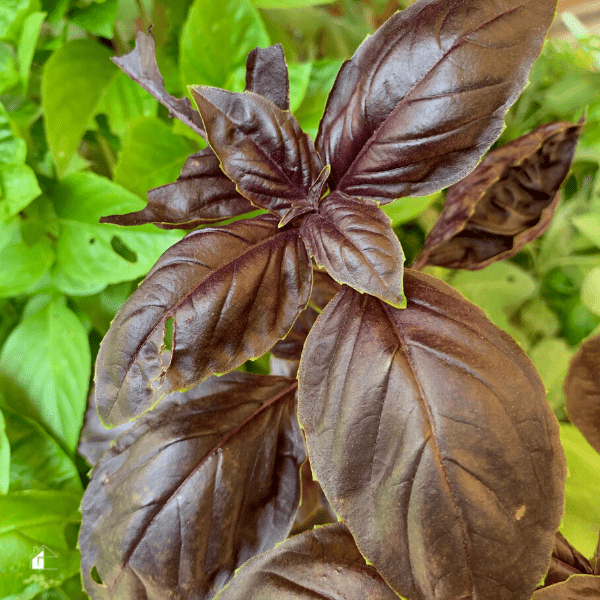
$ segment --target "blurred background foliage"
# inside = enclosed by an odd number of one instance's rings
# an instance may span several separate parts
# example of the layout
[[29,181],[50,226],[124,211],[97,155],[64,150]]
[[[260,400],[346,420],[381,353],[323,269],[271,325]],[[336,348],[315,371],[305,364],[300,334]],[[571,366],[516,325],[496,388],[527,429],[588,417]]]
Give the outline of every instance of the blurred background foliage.
[[[163,107],[121,72],[108,58],[131,50],[136,32],[153,25],[158,61],[170,94],[186,95],[188,84],[204,84],[242,91],[246,53],[257,46],[282,43],[290,70],[291,106],[303,129],[315,137],[326,99],[342,61],[349,58],[360,42],[408,0],[193,0],[4,0],[0,10],[0,599],[76,600],[88,597],[81,590],[76,542],[80,503],[90,466],[76,451],[93,375],[93,360],[114,315],[163,251],[185,234],[180,231],[164,231],[150,225],[130,228],[97,224],[100,216],[142,209],[148,189],[176,180],[185,158],[205,143],[178,121],[171,121]],[[566,512],[561,531],[585,554],[592,555],[600,522],[600,457],[567,420],[562,387],[569,362],[582,340],[600,330],[600,39],[576,27],[576,41],[549,40],[532,71],[528,87],[509,113],[498,146],[529,132],[542,124],[560,120],[575,122],[585,113],[586,124],[552,224],[547,232],[513,258],[474,272],[429,267],[425,270],[449,282],[516,339],[537,366],[548,391],[548,399],[559,420],[569,463]],[[417,255],[443,204],[444,191],[427,197],[403,199],[385,207],[407,255],[408,267]],[[35,572],[29,567],[30,553],[43,544],[54,552],[56,570]],[[243,366],[249,371],[268,372],[269,355]]]

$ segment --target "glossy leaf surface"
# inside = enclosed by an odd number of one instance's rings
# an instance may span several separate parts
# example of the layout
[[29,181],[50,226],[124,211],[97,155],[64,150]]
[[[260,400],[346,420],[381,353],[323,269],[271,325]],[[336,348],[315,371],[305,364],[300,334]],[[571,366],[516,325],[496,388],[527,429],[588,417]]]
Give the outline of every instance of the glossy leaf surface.
[[539,53],[547,30],[554,16],[556,3],[551,0],[481,2],[477,0],[430,0],[417,3],[394,15],[359,47],[352,59],[343,65],[329,98],[315,144],[325,163],[332,166],[330,187],[354,196],[371,198],[384,202],[403,196],[417,196],[429,194],[454,183],[470,172],[501,132],[504,114],[525,86],[529,69]]
[[532,600],[595,600],[600,597],[600,577],[593,575],[574,575],[566,581],[538,590],[534,593]]
[[441,281],[410,270],[404,279],[408,308],[397,310],[372,297],[344,287],[318,318],[307,339],[299,374],[299,418],[305,430],[312,468],[338,516],[346,522],[364,555],[398,593],[410,600],[472,598],[528,600],[548,567],[554,535],[562,516],[565,461],[558,434],[558,425],[545,400],[545,389],[530,360],[512,339],[486,319],[483,312]]
[[205,138],[205,133],[199,113],[193,109],[188,98],[177,98],[166,92],[163,78],[158,68],[155,52],[155,42],[152,34],[147,35],[140,31],[137,34],[135,47],[133,51],[121,57],[112,57],[112,61],[133,80],[146,90],[168,109],[171,117],[176,117],[202,137]]
[[454,268],[480,269],[495,261],[513,256],[527,243],[540,236],[549,226],[559,197],[557,192],[568,173],[582,126],[562,122],[541,126],[531,133],[492,151],[468,177],[450,188],[446,197],[444,208],[426,241],[422,252],[414,267],[419,268],[428,264]]
[[402,287],[404,255],[398,239],[391,227],[389,218],[380,210],[376,202],[350,197],[338,192],[333,192],[324,198],[319,207],[318,212],[308,214],[303,220],[300,231],[303,238],[317,265],[325,268],[331,277],[340,283],[349,285],[355,289],[375,296],[397,307],[404,307],[406,303]]
[[589,560],[570,544],[568,540],[558,531],[555,536],[549,570],[544,581],[544,586],[548,586],[554,584],[565,581],[571,576],[575,574],[592,574],[593,570]]
[[289,539],[275,549],[253,559],[243,566],[228,586],[217,596],[217,600],[315,600],[322,597],[331,600],[398,600],[396,595],[372,566],[367,565],[346,526],[340,523],[317,528]]
[[[278,229],[278,220],[268,214],[249,220],[238,221],[223,227],[207,228],[192,232],[162,255],[145,280],[118,313],[101,345],[97,360],[96,397],[100,417],[108,425],[117,425],[142,414],[167,393],[192,387],[210,375],[234,369],[248,359],[262,355],[289,331],[294,321],[309,299],[311,284],[311,270],[309,258],[297,229]],[[161,361],[161,352],[168,318],[173,318],[173,353],[168,366]]]
[[306,337],[319,314],[340,289],[340,285],[325,272],[313,270],[313,284],[309,303],[296,320],[293,326],[284,339],[277,342],[269,351],[276,357],[287,360],[300,360]]
[[292,114],[283,111],[270,101],[253,92],[234,93],[212,87],[194,86],[191,91],[201,113],[210,145],[221,161],[222,169],[236,185],[239,192],[257,206],[281,217],[291,208],[293,202],[307,201],[311,187],[317,180],[323,166],[310,138],[303,132]]
[[[86,589],[93,599],[146,599],[163,598],[209,600],[232,577],[236,568],[256,554],[268,550],[288,535],[300,498],[299,469],[305,458],[304,442],[294,412],[296,380],[235,372],[219,378],[213,377],[184,394],[174,393],[121,436],[95,467],[82,504],[83,521],[79,542],[82,553],[82,570]],[[99,585],[91,577],[94,565],[103,583]]]
[[101,218],[100,223],[112,223],[120,225],[138,225],[146,223],[155,223],[166,229],[178,228],[183,229],[194,229],[200,225],[222,220],[256,210],[253,205],[236,191],[235,185],[220,169],[219,160],[209,147],[192,155],[186,160],[180,176],[176,182],[152,189],[148,192],[148,204],[143,210],[123,215],[114,215]]
[[594,336],[582,344],[579,350],[572,360],[564,385],[567,404],[567,410],[570,420],[583,434],[587,440],[599,453],[600,450],[600,336]]

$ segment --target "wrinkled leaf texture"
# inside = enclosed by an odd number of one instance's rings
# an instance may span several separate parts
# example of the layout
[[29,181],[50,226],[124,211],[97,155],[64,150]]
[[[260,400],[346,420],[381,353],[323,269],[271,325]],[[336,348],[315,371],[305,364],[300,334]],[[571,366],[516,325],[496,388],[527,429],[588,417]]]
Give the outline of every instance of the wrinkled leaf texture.
[[597,600],[600,596],[600,577],[593,575],[572,575],[568,580],[536,591],[533,596],[532,600]]
[[544,587],[564,581],[574,574],[593,574],[593,570],[589,560],[576,549],[569,542],[560,532],[556,532],[554,540],[550,566],[544,581]]
[[[279,229],[276,217],[261,215],[252,219],[238,221],[225,226],[206,228],[191,232],[162,255],[144,281],[119,311],[101,345],[96,362],[96,403],[103,423],[114,426],[137,417],[150,408],[166,393],[191,388],[210,375],[230,371],[249,359],[262,355],[287,333],[310,297],[312,274],[309,257],[297,229]],[[173,318],[172,355],[169,364],[163,364],[161,354],[168,318]]]
[[140,85],[169,110],[169,115],[180,120],[203,138],[207,138],[203,127],[201,118],[198,111],[194,110],[188,98],[177,98],[166,92],[163,78],[158,68],[154,38],[151,32],[147,35],[142,32],[138,31],[134,50],[127,54],[119,57],[112,57],[112,61],[134,81]]
[[396,592],[409,600],[475,598],[528,600],[549,566],[554,534],[561,520],[566,466],[555,418],[545,400],[545,389],[530,360],[507,334],[489,322],[484,313],[447,285],[431,277],[407,269],[404,283],[409,306],[402,311],[345,287],[319,316],[307,339],[299,374],[299,417],[306,434],[311,466],[336,514],[347,524],[364,556],[373,564]]
[[[237,372],[218,378],[212,377],[189,392],[172,394],[158,407],[137,421],[103,456],[94,469],[82,503],[83,522],[79,539],[85,588],[93,599],[146,600],[180,599],[209,600],[232,577],[236,568],[256,554],[270,549],[288,536],[300,498],[299,468],[306,457],[303,438],[295,414],[296,380]],[[91,578],[94,565],[102,581],[101,586]]]
[[[101,218],[101,222],[122,225],[136,225],[153,222],[162,228],[194,229],[200,225],[216,222],[253,211],[255,207],[245,198],[237,192],[235,185],[221,170],[219,161],[210,146],[187,158],[177,182],[154,188],[148,192],[148,205],[142,210],[124,215],[115,215]],[[289,110],[289,85],[287,69],[281,44],[264,49],[257,48],[250,53],[247,60],[246,85],[247,90],[260,94],[274,102],[282,110]],[[143,54],[154,59],[148,58],[156,77],[157,71],[152,38],[138,34],[139,51],[136,56]],[[201,121],[199,114],[194,110],[197,119]]]
[[310,299],[308,304],[295,321],[293,326],[284,339],[277,342],[269,351],[277,358],[293,361],[300,359],[306,338],[318,315],[338,292],[341,286],[325,272],[313,269],[313,282]]
[[599,453],[600,450],[600,335],[596,335],[582,343],[579,350],[572,360],[564,385],[567,412],[572,423],[580,430],[587,440]]
[[491,152],[469,176],[449,189],[442,212],[427,239],[414,267],[418,269],[427,264],[453,268],[481,269],[498,260],[512,257],[527,243],[539,237],[549,226],[559,199],[558,190],[568,173],[582,125],[559,122],[541,126],[532,132]]
[[386,203],[398,197],[426,195],[453,184],[472,170],[479,159],[501,133],[504,115],[526,84],[528,72],[541,49],[545,34],[554,16],[556,2],[549,0],[499,0],[493,3],[474,0],[422,0],[393,16],[358,48],[352,59],[342,66],[328,100],[317,136],[316,147],[324,162],[331,165],[330,187],[352,196],[370,198]]
[[344,524],[339,523],[316,528],[287,540],[274,549],[247,562],[218,596],[216,600],[313,600],[326,598],[330,600],[398,600],[397,596],[385,582],[375,568],[367,564],[357,548],[352,536]]
[[390,220],[374,201],[349,197],[341,192],[333,192],[324,198],[317,212],[310,213],[303,219],[300,231],[310,253],[319,267],[324,267],[334,280],[340,283],[349,285],[360,292],[366,292],[400,308],[407,306],[402,284],[404,256],[398,239],[391,227]]
[[322,185],[316,186],[311,196],[311,188],[316,184],[323,167],[310,137],[305,134],[292,114],[282,110],[269,100],[253,92],[236,93],[206,86],[192,86],[190,89],[202,116],[209,144],[221,162],[221,168],[236,185],[238,191],[255,205],[283,218],[294,203],[309,203],[315,193],[320,197]]

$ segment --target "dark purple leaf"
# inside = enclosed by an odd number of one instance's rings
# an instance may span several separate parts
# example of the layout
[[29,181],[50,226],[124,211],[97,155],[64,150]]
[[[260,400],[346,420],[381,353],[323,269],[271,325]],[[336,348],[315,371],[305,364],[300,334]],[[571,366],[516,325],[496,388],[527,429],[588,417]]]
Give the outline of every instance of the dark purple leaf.
[[235,93],[206,86],[195,86],[190,88],[202,116],[210,145],[220,159],[222,168],[229,178],[236,183],[239,192],[257,206],[268,210],[281,218],[287,213],[294,203],[311,203],[311,187],[317,182],[323,166],[310,138],[304,133],[291,113],[283,111],[270,101],[253,92]]
[[77,450],[80,455],[85,458],[90,465],[95,465],[103,454],[109,449],[113,441],[123,433],[133,426],[133,422],[128,422],[110,429],[106,429],[101,422],[96,407],[94,386],[93,386],[88,398],[88,403],[83,426]]
[[455,183],[472,170],[479,159],[502,132],[504,114],[525,86],[530,68],[540,52],[545,35],[555,14],[556,0],[499,0],[495,2],[476,0],[423,0],[394,15],[359,47],[353,58],[342,66],[328,100],[315,145],[325,163],[333,167],[329,186],[353,196],[372,198],[384,203],[398,197],[426,195]]
[[449,189],[444,208],[426,241],[421,254],[414,265],[418,269],[428,264],[452,268],[480,269],[498,260],[512,257],[527,243],[541,235],[548,227],[559,199],[557,192],[568,173],[582,125],[560,122],[541,126],[531,133],[491,152],[470,175]]
[[[128,214],[103,217],[100,222],[127,226],[153,223],[164,229],[193,229],[201,225],[216,222],[253,211],[255,207],[245,198],[238,193],[235,185],[221,170],[219,161],[210,146],[187,158],[177,182],[153,189],[148,192],[148,205],[142,210]],[[289,86],[287,70],[281,46],[277,45],[264,49],[257,48],[248,55],[246,80],[248,90],[258,93],[271,100],[284,110],[289,109]],[[139,42],[144,50],[154,56],[154,43],[151,37],[141,37],[139,33]],[[158,72],[154,62],[151,67]],[[200,121],[199,113],[193,111]],[[145,47],[151,43],[150,49]]]
[[155,188],[148,192],[148,205],[142,210],[122,215],[115,215],[101,218],[100,222],[127,226],[153,223],[165,229],[193,229],[201,225],[220,221],[256,210],[250,202],[236,191],[235,185],[220,169],[219,160],[210,148],[206,148],[189,157],[183,167],[181,175],[176,182]]
[[531,361],[511,338],[488,320],[483,312],[447,285],[431,277],[407,269],[404,280],[408,306],[403,311],[345,287],[320,315],[307,339],[299,373],[299,417],[305,432],[313,471],[338,516],[347,524],[365,557],[397,592],[409,600],[476,598],[500,600],[528,600],[548,568],[554,535],[562,517],[566,468],[557,422],[545,399],[545,389]]
[[325,268],[331,277],[340,283],[347,284],[359,291],[368,293],[398,307],[403,307],[407,304],[403,293],[402,282],[404,256],[398,238],[391,228],[390,219],[381,211],[376,202],[349,197],[339,192],[333,192],[324,198],[316,212],[309,214],[304,218],[300,230],[302,237],[317,265]]
[[269,99],[282,110],[289,110],[289,80],[288,71],[281,44],[276,44],[265,49],[257,48],[248,53],[246,64],[246,91],[258,93]]
[[[252,219],[235,222],[225,226],[201,229],[190,233],[161,256],[144,281],[119,311],[101,345],[96,364],[96,400],[101,419],[109,425],[116,425],[135,418],[150,408],[166,393],[191,388],[210,375],[234,369],[248,359],[262,355],[288,332],[309,299],[312,279],[310,260],[297,229],[280,229],[275,218],[270,215],[262,215]],[[161,355],[167,321],[173,317],[172,357],[168,364],[162,364]]]
[[[93,599],[153,600],[160,598],[175,600],[208,600],[224,586],[239,566],[254,555],[271,549],[288,535],[300,498],[299,468],[305,459],[304,441],[295,416],[294,404],[297,382],[289,379],[235,372],[219,378],[213,377],[184,394],[174,393],[121,436],[95,467],[82,502],[83,521],[79,537],[84,585]],[[103,583],[99,584],[91,577],[94,567]]]
[[556,532],[554,540],[550,566],[544,581],[544,587],[565,581],[571,576],[575,574],[593,574],[593,570],[589,560],[584,556],[568,542],[561,533]]
[[600,577],[593,575],[574,575],[566,581],[538,590],[533,594],[532,600],[598,600],[600,597]]
[[564,387],[567,412],[572,423],[580,430],[587,440],[599,453],[600,451],[600,334],[585,341],[571,361],[569,371],[566,377]]
[[300,359],[305,340],[319,313],[337,293],[340,289],[340,285],[326,273],[313,269],[313,283],[311,295],[308,306],[300,314],[285,338],[277,342],[269,351],[278,358],[289,360],[296,360]]
[[243,566],[230,583],[218,596],[218,600],[399,600],[376,570],[365,562],[346,526],[338,523],[306,532],[287,540],[275,549],[253,559]]
[[177,98],[167,93],[156,61],[155,48],[155,42],[152,34],[147,35],[140,31],[137,34],[135,47],[133,51],[120,57],[112,57],[112,61],[134,81],[140,85],[169,110],[169,116],[177,118],[203,138],[207,138],[199,112],[193,109],[188,98]]

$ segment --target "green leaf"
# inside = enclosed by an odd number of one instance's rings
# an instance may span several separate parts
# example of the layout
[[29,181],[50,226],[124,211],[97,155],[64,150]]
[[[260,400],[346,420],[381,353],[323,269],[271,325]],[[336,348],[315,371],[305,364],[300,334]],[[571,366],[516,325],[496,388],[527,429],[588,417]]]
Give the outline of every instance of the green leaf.
[[309,62],[305,63],[294,63],[288,64],[288,68],[290,89],[290,110],[294,113],[300,107],[306,96],[307,92],[313,65]]
[[107,115],[113,132],[124,139],[136,121],[142,117],[155,117],[158,109],[158,102],[139,85],[121,71],[108,88],[105,95],[98,108],[98,113],[103,113]]
[[329,4],[336,0],[252,0],[253,5],[257,8],[266,9],[282,9],[297,8]]
[[27,150],[25,141],[19,137],[15,136],[12,130],[8,114],[0,101],[0,164],[22,164],[25,162]]
[[11,164],[7,165],[0,165],[0,222],[16,214],[24,208],[42,193],[41,192],[34,171],[28,166],[24,164]]
[[61,490],[83,495],[83,489],[76,466],[56,441],[38,423],[26,416],[4,405],[3,409],[6,423],[7,436],[12,452],[10,467],[10,492],[32,489]]
[[47,236],[40,237],[34,244],[29,245],[22,239],[19,219],[15,218],[11,222],[0,223],[0,266],[0,297],[14,296],[24,293],[42,277],[49,269],[53,261],[54,255],[50,240]]
[[182,237],[182,232],[161,230],[152,225],[128,228],[98,223],[101,216],[138,210],[144,205],[138,197],[107,179],[92,173],[76,173],[65,179],[54,194],[61,200],[56,207],[61,232],[56,246],[57,258],[52,272],[56,286],[65,293],[72,295],[90,295],[98,292],[108,285],[130,280],[145,275],[163,252]]
[[6,39],[12,34],[14,34],[15,25],[17,25],[29,9],[30,0],[3,0],[0,6],[0,39]]
[[54,52],[45,65],[42,82],[42,104],[46,118],[45,122],[47,138],[59,175],[63,176],[71,158],[97,110],[107,89],[120,71],[110,60],[111,53],[109,49],[92,40],[75,40],[69,42]]
[[76,8],[68,14],[70,21],[93,34],[110,39],[114,36],[114,26],[117,16],[118,0],[103,0],[99,2],[94,1],[84,8]]
[[533,361],[544,383],[547,393],[547,399],[549,403],[558,417],[564,418],[565,397],[563,389],[563,383],[569,368],[569,361],[575,352],[566,342],[563,338],[546,338],[539,342],[529,353],[530,357]]
[[510,322],[511,315],[524,301],[532,297],[536,291],[536,284],[533,278],[525,271],[512,263],[504,261],[491,264],[484,269],[477,271],[458,271],[450,282],[452,286],[482,309],[492,322],[509,333],[523,346],[528,346],[528,341],[526,334],[519,328]]
[[89,600],[89,596],[82,590],[81,575],[79,574],[67,580],[59,587],[47,590],[36,596],[34,600]]
[[561,441],[567,458],[568,472],[565,491],[565,512],[561,526],[559,530],[572,544],[586,556],[590,556],[594,553],[598,540],[598,531],[600,527],[600,504],[597,500],[600,496],[600,456],[585,439],[575,426],[561,423]]
[[589,310],[598,315],[600,315],[600,266],[589,271],[586,275],[582,284],[581,293],[581,301]]
[[333,60],[325,59],[316,62],[313,64],[307,89],[304,99],[299,108],[293,111],[303,130],[308,133],[314,138],[316,137],[320,120],[323,113],[327,98],[332,87],[338,72],[342,64],[342,60]]
[[410,221],[426,210],[429,206],[442,197],[440,191],[432,194],[420,197],[410,198],[402,198],[381,207],[391,220],[391,226],[393,228]]
[[[82,324],[73,312],[65,306],[60,298],[49,302],[37,311],[25,318],[12,332],[6,341],[0,354],[0,371],[16,385],[26,392],[30,400],[30,408],[40,422],[49,428],[71,453],[75,452],[84,415],[91,367],[91,358],[87,336]],[[10,406],[16,410],[20,410],[19,406]]]
[[224,87],[230,74],[240,67],[245,66],[247,54],[256,47],[266,47],[270,45],[269,37],[257,10],[252,5],[250,0],[222,0],[218,2],[211,0],[195,0],[190,10],[182,31],[180,46],[180,74],[184,85],[205,85]]
[[11,51],[6,44],[0,42],[0,94],[7,90],[9,90],[14,86],[19,83],[20,77]]
[[572,217],[572,222],[582,235],[583,235],[593,244],[600,249],[600,212],[592,212],[590,213]]
[[[115,169],[114,181],[144,199],[148,190],[176,180],[187,157],[199,148],[191,140],[183,136],[175,134],[167,124],[157,118],[144,118],[132,127],[121,153],[119,161]],[[113,209],[113,213],[102,214],[114,214],[119,211]]]
[[6,494],[8,490],[10,481],[10,467],[11,463],[10,444],[6,432],[6,425],[2,410],[0,410],[0,495]]
[[33,12],[25,19],[17,51],[17,59],[20,73],[25,87],[27,87],[31,65],[41,28],[46,16],[46,12]]
[[[79,572],[80,554],[75,547],[72,532],[73,528],[80,519],[78,510],[81,496],[66,491],[46,490],[24,490],[0,496],[0,512],[2,519],[0,526],[0,597],[4,600],[28,600],[42,591],[58,585]],[[44,569],[32,569],[32,559],[44,550]]]

